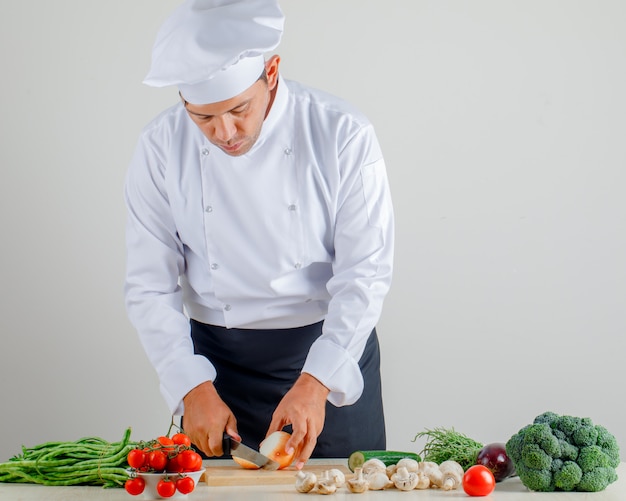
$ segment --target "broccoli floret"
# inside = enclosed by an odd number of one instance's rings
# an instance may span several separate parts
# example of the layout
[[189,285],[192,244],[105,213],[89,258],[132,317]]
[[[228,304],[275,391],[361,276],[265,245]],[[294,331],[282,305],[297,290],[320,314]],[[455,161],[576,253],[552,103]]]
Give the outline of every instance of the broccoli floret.
[[557,490],[570,491],[574,490],[581,480],[583,473],[578,464],[572,461],[566,461],[559,470],[555,471],[554,476],[554,484]]
[[601,448],[596,445],[591,446],[587,446],[580,449],[577,461],[583,472],[589,472],[599,467],[606,468],[610,467],[611,462],[609,457],[604,452]]
[[538,470],[530,469],[520,464],[519,467],[516,467],[516,472],[523,484],[530,490],[548,492],[555,490],[552,483],[553,476],[551,471],[547,470]]
[[552,426],[561,431],[568,437],[571,437],[575,431],[581,427],[581,418],[576,417],[572,416],[560,416],[559,418],[555,419]]
[[533,424],[550,424],[560,417],[556,413],[550,412],[546,412],[538,416],[533,420]]
[[570,460],[574,461],[577,459],[579,452],[579,448],[573,445],[566,440],[559,440],[559,445],[561,449],[560,458],[565,461]]
[[598,435],[598,431],[594,425],[585,424],[581,422],[581,426],[573,432],[572,437],[573,442],[580,447],[595,445],[597,442]]
[[583,473],[581,480],[577,486],[577,491],[582,491],[595,492],[603,490],[611,483],[617,480],[617,474],[613,468],[597,468],[591,471]]
[[614,436],[603,427],[594,425],[590,418],[581,418],[573,416],[560,416],[552,412],[546,412],[536,417],[532,424],[526,426],[510,438],[506,445],[507,454],[515,466],[517,474],[524,485],[533,491],[601,491],[617,479],[616,468],[620,461],[618,444]]
[[522,460],[525,466],[531,469],[540,470],[549,469],[551,465],[552,459],[537,443],[529,443],[524,445],[522,452]]
[[597,425],[596,427],[598,434],[597,444],[611,460],[610,465],[613,468],[617,468],[620,462],[619,447],[616,438],[604,427]]
[[548,424],[532,424],[526,431],[524,438],[525,444],[531,443],[536,444],[547,454],[552,457],[559,457],[561,449],[558,439],[553,435],[552,430]]

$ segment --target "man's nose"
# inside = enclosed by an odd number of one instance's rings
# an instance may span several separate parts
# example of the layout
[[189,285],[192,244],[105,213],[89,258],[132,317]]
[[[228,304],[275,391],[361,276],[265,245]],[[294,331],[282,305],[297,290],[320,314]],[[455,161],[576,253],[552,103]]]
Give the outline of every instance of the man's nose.
[[227,114],[214,117],[214,134],[217,140],[224,142],[228,141],[235,136],[236,132],[236,127],[232,118]]

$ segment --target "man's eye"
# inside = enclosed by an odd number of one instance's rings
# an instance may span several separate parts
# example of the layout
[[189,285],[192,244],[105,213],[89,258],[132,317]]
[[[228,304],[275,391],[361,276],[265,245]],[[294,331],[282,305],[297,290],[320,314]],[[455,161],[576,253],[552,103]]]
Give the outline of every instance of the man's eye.
[[232,113],[237,114],[243,113],[247,108],[247,106],[241,106],[243,107],[236,108],[232,110]]

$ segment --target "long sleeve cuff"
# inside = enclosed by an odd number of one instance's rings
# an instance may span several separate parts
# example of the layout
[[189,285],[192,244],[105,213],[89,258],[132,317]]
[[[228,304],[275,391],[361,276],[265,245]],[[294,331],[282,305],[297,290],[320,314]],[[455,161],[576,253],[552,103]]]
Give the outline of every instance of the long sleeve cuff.
[[216,371],[214,367],[205,357],[199,355],[195,355],[187,359],[182,363],[179,362],[171,364],[163,370],[160,376],[160,389],[168,407],[173,415],[182,415],[184,411],[183,399],[189,391],[205,381],[213,381],[216,377]]
[[315,377],[330,390],[328,401],[338,407],[354,404],[362,394],[364,385],[363,378],[357,361],[351,356],[347,350],[328,340],[318,339],[313,344],[310,349],[302,371]]

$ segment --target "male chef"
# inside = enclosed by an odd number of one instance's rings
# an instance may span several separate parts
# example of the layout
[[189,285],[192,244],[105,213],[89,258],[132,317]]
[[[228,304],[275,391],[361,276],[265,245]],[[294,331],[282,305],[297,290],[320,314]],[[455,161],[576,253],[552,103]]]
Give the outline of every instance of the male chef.
[[125,196],[128,212],[125,296],[128,315],[159,378],[162,394],[173,415],[182,416],[184,430],[207,457],[221,456],[223,432],[255,448],[268,434],[284,428],[292,433],[285,450],[294,452],[297,469],[311,457],[345,457],[357,449],[385,449],[385,427],[381,391],[379,344],[375,328],[392,278],[393,212],[384,160],[373,127],[366,117],[342,100],[281,77],[279,55],[265,56],[279,45],[285,20],[276,0],[187,0],[166,20],[157,35],[146,85],[176,87],[178,102],[158,115],[143,129],[127,173]]

